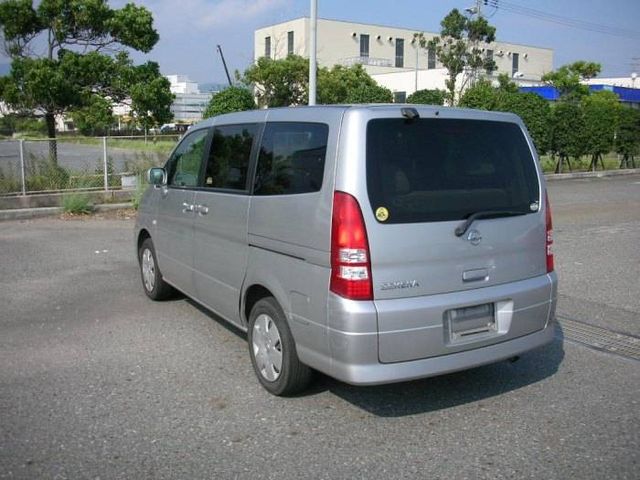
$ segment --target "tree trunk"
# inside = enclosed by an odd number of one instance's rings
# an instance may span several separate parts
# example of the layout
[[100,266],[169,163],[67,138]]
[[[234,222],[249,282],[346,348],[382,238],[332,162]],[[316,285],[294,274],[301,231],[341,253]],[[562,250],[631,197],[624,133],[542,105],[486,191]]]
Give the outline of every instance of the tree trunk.
[[49,159],[52,164],[57,165],[57,141],[55,140],[56,136],[55,118],[54,113],[48,112],[45,114],[45,118],[47,129],[47,134],[49,139]]

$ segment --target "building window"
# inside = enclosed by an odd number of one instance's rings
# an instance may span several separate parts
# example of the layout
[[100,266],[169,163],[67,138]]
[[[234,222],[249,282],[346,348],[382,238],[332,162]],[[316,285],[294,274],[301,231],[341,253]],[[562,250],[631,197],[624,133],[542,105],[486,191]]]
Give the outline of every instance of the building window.
[[406,103],[406,92],[404,91],[396,91],[398,92],[394,92],[393,97],[394,95],[394,103]]
[[517,53],[513,53],[512,56],[512,76],[516,74],[519,70],[519,54]]
[[269,36],[265,37],[265,47],[264,56],[270,58],[271,56],[271,38],[272,37]]
[[294,32],[290,30],[287,34],[287,47],[288,55],[293,55],[294,53]]
[[395,67],[402,68],[404,67],[404,39],[398,38],[396,38],[396,44],[395,42],[396,47],[395,56]]
[[[493,61],[494,51],[491,49],[487,49],[485,53],[485,58],[487,62],[488,63],[492,61]],[[488,69],[485,71],[490,74],[492,72]]]
[[360,37],[360,57],[367,58],[369,57],[369,35],[367,34],[361,34]]
[[434,49],[428,49],[427,52],[427,69],[435,69],[436,67],[436,54]]

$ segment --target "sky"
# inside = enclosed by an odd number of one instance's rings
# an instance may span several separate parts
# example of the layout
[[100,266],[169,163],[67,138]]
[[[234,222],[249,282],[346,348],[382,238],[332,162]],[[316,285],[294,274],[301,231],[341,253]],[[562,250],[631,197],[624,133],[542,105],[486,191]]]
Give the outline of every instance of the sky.
[[[603,70],[600,76],[628,76],[634,71],[640,74],[640,0],[487,0],[488,5],[482,7],[483,13],[497,30],[497,40],[550,48],[554,49],[554,68],[578,60],[601,62]],[[215,45],[221,45],[230,71],[243,70],[253,61],[253,30],[272,24],[309,15],[310,0],[134,0],[137,4],[146,6],[152,13],[161,40],[148,55],[132,55],[138,61],[153,60],[158,62],[163,74],[183,74],[198,82],[226,83],[226,76]],[[442,18],[453,8],[463,9],[475,5],[475,0],[317,0],[319,17],[324,18],[407,28],[419,31],[438,32]],[[118,8],[132,0],[109,0],[110,6]],[[577,24],[590,29],[572,28],[566,24]]]

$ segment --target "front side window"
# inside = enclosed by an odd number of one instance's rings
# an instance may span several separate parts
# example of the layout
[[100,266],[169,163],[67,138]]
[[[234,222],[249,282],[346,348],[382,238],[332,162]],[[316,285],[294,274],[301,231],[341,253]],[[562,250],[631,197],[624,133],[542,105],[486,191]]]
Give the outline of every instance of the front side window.
[[254,193],[256,195],[275,195],[298,194],[319,191],[322,185],[328,134],[328,128],[327,124],[287,122],[273,122],[266,125],[259,154]]
[[257,124],[240,124],[215,127],[204,179],[204,187],[211,188],[233,190],[246,190],[249,165],[252,147],[258,128]]
[[409,122],[403,119],[376,119],[369,122],[367,128],[367,190],[373,212],[383,206],[389,213],[387,223],[413,223],[461,220],[478,211],[507,211],[525,214],[537,211],[539,199],[539,185],[534,160],[523,132],[517,124],[505,122],[453,119],[420,119]]
[[203,159],[208,129],[201,129],[186,136],[178,146],[173,153],[167,164],[168,185],[178,187],[194,187],[198,186],[198,181]]

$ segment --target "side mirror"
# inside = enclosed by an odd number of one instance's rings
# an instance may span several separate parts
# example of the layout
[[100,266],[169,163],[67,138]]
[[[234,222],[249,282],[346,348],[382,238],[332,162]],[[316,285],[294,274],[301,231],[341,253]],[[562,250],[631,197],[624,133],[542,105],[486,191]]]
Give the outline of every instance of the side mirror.
[[156,167],[149,169],[147,173],[147,177],[148,183],[155,186],[164,185],[167,183],[167,174],[164,168]]

